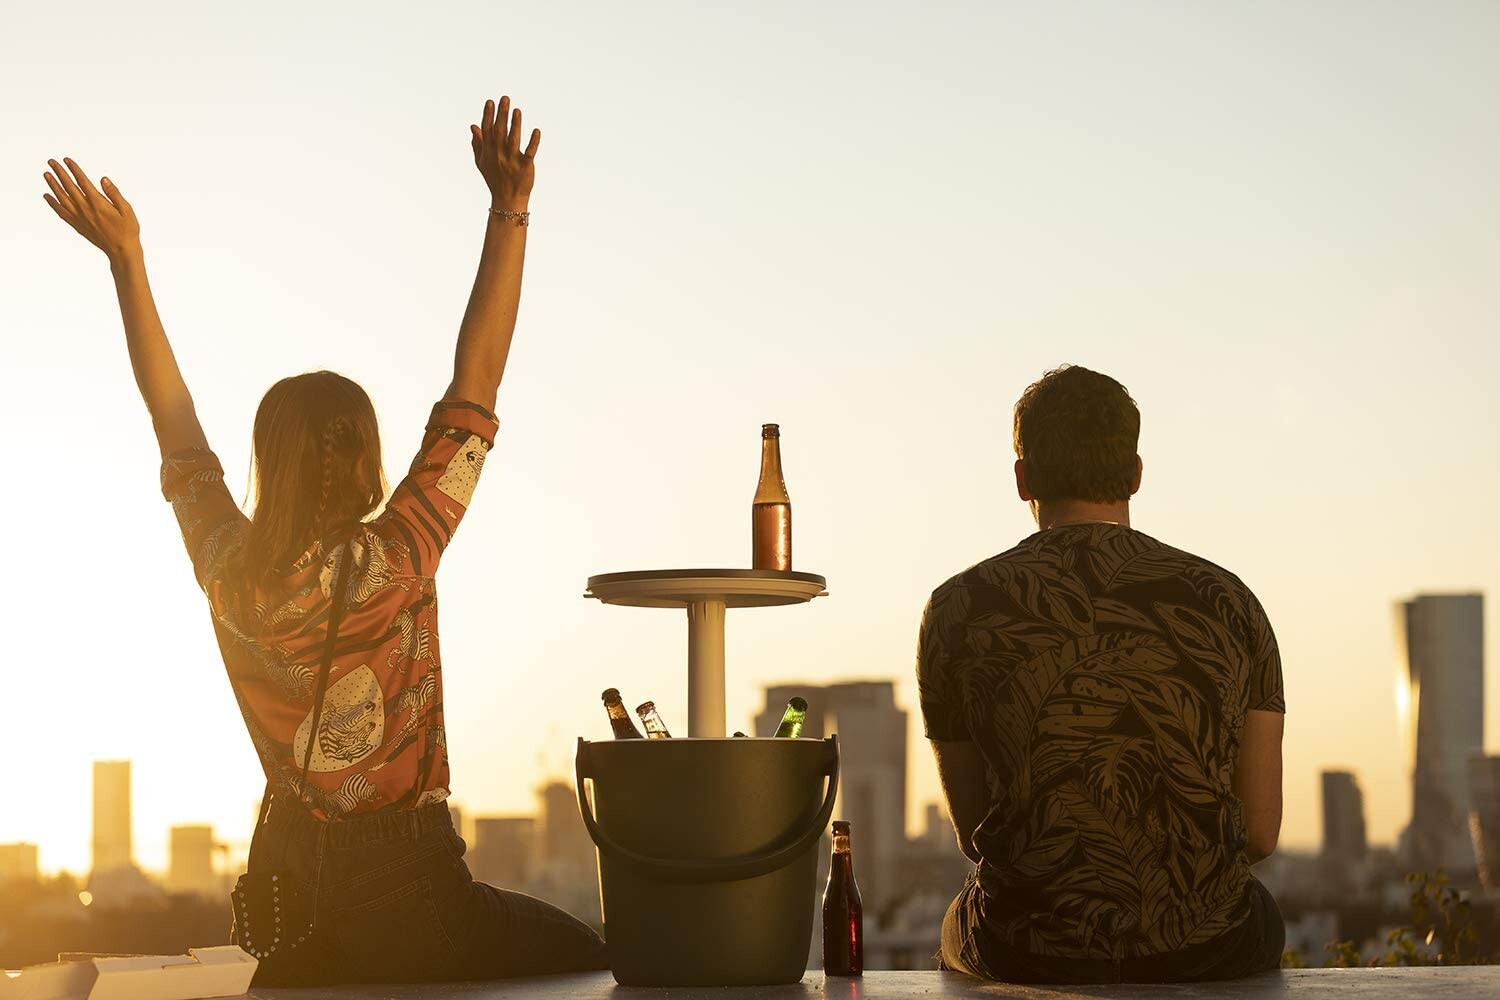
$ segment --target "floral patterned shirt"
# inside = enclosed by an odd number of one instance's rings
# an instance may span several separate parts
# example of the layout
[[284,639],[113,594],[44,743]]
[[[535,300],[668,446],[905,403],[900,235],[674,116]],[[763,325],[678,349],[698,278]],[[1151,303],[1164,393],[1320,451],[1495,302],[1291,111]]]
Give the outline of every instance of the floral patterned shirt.
[[1045,530],[953,577],[933,592],[921,622],[917,670],[922,714],[929,740],[973,742],[986,766],[990,807],[974,835],[984,912],[978,919],[987,938],[1027,953],[1059,957],[1120,959],[1168,953],[1210,940],[1246,919],[1249,872],[1242,807],[1231,787],[1247,710],[1286,711],[1275,635],[1256,596],[1231,572],[1127,527],[1094,522]]
[[[428,805],[448,797],[449,769],[443,721],[434,571],[466,510],[499,427],[493,412],[473,402],[442,400],[433,407],[417,457],[379,515],[336,537],[313,542],[271,586],[257,588],[252,607],[242,607],[223,576],[227,558],[242,544],[248,522],[225,487],[221,463],[210,449],[191,449],[166,456],[161,469],[161,492],[172,503],[197,580],[207,597],[216,637],[237,702],[273,792],[302,800],[319,819]],[[317,734],[311,734],[315,676],[324,652],[335,571],[345,558],[345,602]],[[301,783],[301,764],[310,738],[312,747],[306,788]]]

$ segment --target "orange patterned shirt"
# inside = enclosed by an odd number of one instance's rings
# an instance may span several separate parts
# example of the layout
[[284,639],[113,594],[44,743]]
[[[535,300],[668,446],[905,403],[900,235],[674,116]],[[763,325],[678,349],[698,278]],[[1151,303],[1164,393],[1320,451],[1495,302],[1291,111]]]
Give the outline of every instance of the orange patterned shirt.
[[[172,503],[198,582],[208,599],[215,633],[236,699],[273,792],[302,799],[319,819],[423,806],[448,797],[449,769],[444,730],[434,575],[441,556],[467,508],[499,426],[493,413],[473,402],[443,400],[433,407],[422,444],[409,470],[377,517],[310,545],[270,587],[258,587],[250,607],[244,607],[222,576],[227,558],[241,545],[249,522],[225,488],[221,463],[210,449],[191,449],[166,456],[161,471],[162,494]],[[345,603],[317,734],[311,733],[315,676],[324,652],[335,571],[342,559],[352,560],[345,572]],[[310,737],[313,741],[306,788],[301,783],[301,763]]]

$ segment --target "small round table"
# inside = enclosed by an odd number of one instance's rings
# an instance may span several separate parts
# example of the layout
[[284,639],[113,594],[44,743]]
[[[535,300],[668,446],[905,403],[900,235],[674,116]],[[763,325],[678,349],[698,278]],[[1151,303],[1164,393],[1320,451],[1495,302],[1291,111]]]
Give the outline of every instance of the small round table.
[[612,573],[589,577],[587,597],[612,605],[658,608],[686,608],[688,620],[688,737],[725,737],[724,621],[726,609],[777,606],[808,602],[817,596],[826,596],[825,577],[806,572],[745,569],[680,569]]

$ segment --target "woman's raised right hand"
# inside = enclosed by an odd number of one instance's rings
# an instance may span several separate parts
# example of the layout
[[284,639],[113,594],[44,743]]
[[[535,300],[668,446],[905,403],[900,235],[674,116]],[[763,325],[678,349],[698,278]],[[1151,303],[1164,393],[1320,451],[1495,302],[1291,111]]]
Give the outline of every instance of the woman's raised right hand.
[[476,165],[490,190],[493,208],[510,211],[525,211],[534,181],[534,159],[540,144],[540,131],[533,128],[528,144],[523,151],[520,146],[522,116],[519,108],[511,109],[509,96],[502,96],[497,111],[494,101],[486,100],[479,126],[471,124],[471,141]]

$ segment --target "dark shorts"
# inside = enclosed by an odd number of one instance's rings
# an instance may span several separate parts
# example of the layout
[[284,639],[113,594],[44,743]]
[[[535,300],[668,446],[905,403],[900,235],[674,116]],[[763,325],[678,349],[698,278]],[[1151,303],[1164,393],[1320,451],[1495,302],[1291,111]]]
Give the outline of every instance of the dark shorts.
[[467,846],[454,829],[444,802],[416,810],[361,817],[325,825],[313,819],[299,805],[272,797],[264,825],[254,831],[248,863],[249,871],[280,870],[309,889],[318,884],[314,930],[291,970],[273,982],[258,973],[253,985],[323,985],[348,982],[423,982],[511,977],[608,968],[603,941],[592,928],[560,909],[531,896],[474,881],[463,858]]
[[1021,983],[1152,983],[1227,980],[1279,968],[1285,944],[1284,921],[1269,891],[1252,876],[1247,887],[1247,920],[1217,938],[1172,953],[1125,959],[1085,959],[1032,955],[990,939],[983,931],[978,917],[981,890],[973,874],[948,909],[942,926],[940,967],[992,980]]

